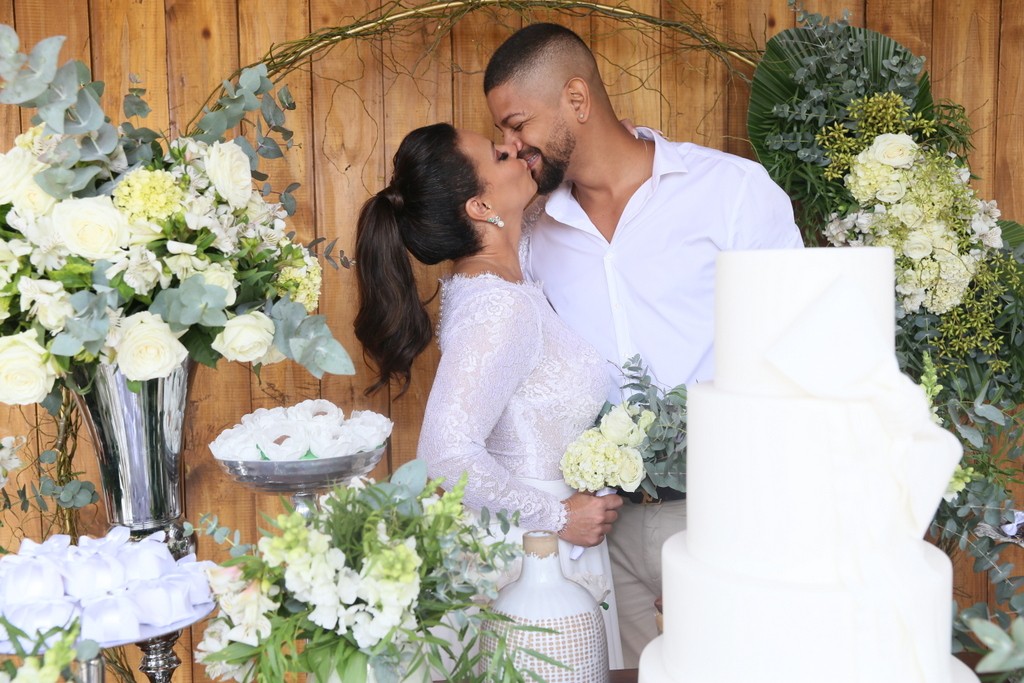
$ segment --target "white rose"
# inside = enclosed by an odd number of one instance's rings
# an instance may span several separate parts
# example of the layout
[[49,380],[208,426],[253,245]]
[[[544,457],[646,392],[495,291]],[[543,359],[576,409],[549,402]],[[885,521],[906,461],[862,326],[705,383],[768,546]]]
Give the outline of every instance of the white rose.
[[642,457],[637,449],[632,447],[619,447],[620,460],[619,459],[617,476],[620,488],[628,492],[632,492],[636,490],[644,478],[646,473]]
[[114,205],[110,197],[103,195],[95,197],[66,199],[58,203],[52,211],[53,228],[67,249],[72,253],[93,261],[112,258],[128,245],[130,237],[129,223],[124,215]]
[[905,186],[900,181],[895,181],[883,185],[876,193],[876,197],[879,201],[891,204],[897,202],[905,196],[906,192]]
[[234,270],[220,263],[211,263],[206,269],[201,272],[202,277],[207,285],[214,285],[222,288],[227,291],[226,305],[230,306],[234,304],[237,296],[236,289],[238,283],[236,279]]
[[903,243],[902,248],[903,254],[912,259],[917,260],[923,259],[931,254],[933,249],[933,245],[931,237],[925,232],[918,230],[910,233]]
[[47,214],[56,205],[57,199],[40,187],[33,177],[29,177],[16,188],[12,200],[13,206],[21,215],[37,217]]
[[217,336],[211,347],[229,361],[252,362],[262,358],[272,346],[275,327],[273,321],[266,315],[257,310],[246,314],[237,316],[228,321],[225,327]]
[[903,223],[912,229],[918,227],[921,223],[924,217],[924,213],[922,209],[916,205],[911,203],[900,203],[889,208],[889,213],[894,216]]
[[913,163],[917,154],[918,146],[911,137],[905,134],[882,134],[876,137],[868,151],[869,157],[885,165],[897,168],[909,168]]
[[31,152],[21,147],[15,147],[5,154],[0,154],[0,204],[7,204],[12,203],[22,184],[32,179],[34,175],[45,169],[46,165],[39,162]]
[[180,342],[167,323],[158,316],[148,312],[140,312],[125,318],[119,326],[120,338],[115,349],[117,363],[122,373],[130,380],[141,381],[166,377],[185,360],[188,355],[187,349]]
[[607,439],[620,446],[638,446],[642,441],[645,435],[636,426],[628,411],[621,405],[613,407],[600,421],[600,431]]
[[215,143],[207,149],[205,161],[206,172],[218,194],[235,210],[246,207],[252,192],[252,178],[249,159],[241,148],[232,141]]
[[37,342],[35,333],[27,331],[22,333],[0,338],[0,402],[12,405],[23,405],[41,402],[50,392],[57,376],[55,366],[49,361],[47,351]]

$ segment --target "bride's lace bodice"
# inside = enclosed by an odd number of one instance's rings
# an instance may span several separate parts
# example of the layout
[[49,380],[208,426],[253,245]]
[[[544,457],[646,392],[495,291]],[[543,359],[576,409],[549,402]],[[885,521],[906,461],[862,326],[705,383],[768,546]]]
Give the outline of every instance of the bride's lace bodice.
[[607,392],[607,374],[596,351],[573,332],[555,315],[538,284],[512,283],[492,275],[456,276],[443,283],[438,339],[442,355],[427,405],[417,454],[427,462],[432,477],[445,477],[447,487],[455,484],[463,472],[469,473],[464,502],[473,509],[518,511],[522,528],[559,531],[566,523],[564,507],[556,496],[541,492],[519,479],[561,480],[559,462],[568,444],[593,423]]

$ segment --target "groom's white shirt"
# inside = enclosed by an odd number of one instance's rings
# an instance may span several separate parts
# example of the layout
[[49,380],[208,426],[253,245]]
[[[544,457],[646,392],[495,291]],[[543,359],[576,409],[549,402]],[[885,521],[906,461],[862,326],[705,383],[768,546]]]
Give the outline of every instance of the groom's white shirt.
[[527,277],[539,281],[556,312],[608,360],[609,401],[620,401],[621,363],[637,353],[650,368],[654,379],[665,387],[712,379],[714,372],[713,337],[715,260],[718,252],[730,250],[803,247],[789,199],[758,163],[690,143],[672,143],[648,129],[640,128],[639,134],[656,142],[652,175],[627,203],[610,242],[602,236],[573,197],[568,181],[551,194],[529,233],[523,264]]

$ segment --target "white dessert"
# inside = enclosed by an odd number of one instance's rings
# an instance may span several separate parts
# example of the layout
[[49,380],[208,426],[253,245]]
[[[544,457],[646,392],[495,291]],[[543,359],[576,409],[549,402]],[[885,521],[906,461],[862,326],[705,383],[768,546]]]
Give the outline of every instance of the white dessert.
[[893,254],[883,247],[722,253],[718,259],[716,289],[716,381],[690,387],[688,397],[688,529],[671,538],[663,549],[664,634],[645,649],[640,662],[640,683],[949,683],[978,679],[951,655],[952,570],[948,557],[922,538],[963,451],[953,435],[932,422],[924,391],[899,372],[894,353]]

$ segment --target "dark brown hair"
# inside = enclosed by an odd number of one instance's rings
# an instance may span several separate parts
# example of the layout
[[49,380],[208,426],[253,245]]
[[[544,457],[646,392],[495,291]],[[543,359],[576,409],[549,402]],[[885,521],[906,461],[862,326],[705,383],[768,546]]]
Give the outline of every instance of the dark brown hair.
[[432,323],[418,293],[409,255],[428,265],[476,254],[481,248],[480,239],[465,210],[466,201],[484,190],[472,162],[459,148],[457,131],[450,124],[440,123],[412,130],[402,141],[395,155],[391,183],[363,204],[358,220],[355,255],[359,300],[359,308],[354,323],[356,336],[379,372],[376,382],[366,390],[372,394],[396,378],[403,383],[399,396],[409,387],[411,364],[432,339]]

